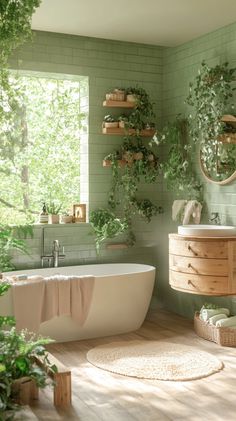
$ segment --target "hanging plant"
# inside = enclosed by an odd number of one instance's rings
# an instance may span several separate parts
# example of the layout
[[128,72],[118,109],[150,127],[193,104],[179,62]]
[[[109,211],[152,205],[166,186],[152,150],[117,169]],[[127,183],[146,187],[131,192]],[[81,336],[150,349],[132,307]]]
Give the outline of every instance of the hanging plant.
[[167,145],[168,149],[167,154],[168,157],[166,161],[162,163],[161,167],[163,172],[164,178],[167,183],[167,188],[184,198],[202,200],[202,185],[197,178],[194,171],[193,158],[193,148],[190,142],[189,129],[189,120],[178,115],[172,123],[168,123],[164,128],[160,136],[160,142]]
[[211,68],[203,61],[197,76],[194,82],[190,83],[189,94],[186,101],[190,106],[194,107],[194,115],[191,116],[191,124],[192,122],[191,133],[194,141],[206,142],[209,141],[216,140],[220,134],[224,132],[226,124],[220,120],[227,109],[229,114],[232,113],[234,106],[230,103],[233,96],[233,92],[236,88],[230,85],[236,80],[235,75],[236,68],[230,68],[227,62],[224,63]]
[[127,223],[124,219],[119,219],[121,218],[116,217],[114,213],[107,209],[101,209],[103,208],[91,211],[90,216],[90,223],[93,229],[96,236],[96,242],[95,240],[96,248],[97,252],[99,252],[101,244],[104,240],[115,237],[123,233],[128,228]]
[[40,4],[42,0],[2,0],[0,3],[0,78],[0,94],[1,98],[0,107],[0,123],[2,123],[6,117],[6,110],[14,105],[17,100],[17,93],[12,89],[9,81],[8,60],[13,51],[32,37],[31,24],[31,19],[35,10]]
[[[124,140],[119,150],[113,152],[104,157],[103,166],[111,166],[112,172],[112,181],[110,190],[108,196],[108,203],[109,209],[100,209],[96,210],[91,213],[90,220],[96,236],[96,247],[99,251],[100,244],[108,238],[112,238],[120,234],[126,233],[126,243],[131,247],[135,242],[135,236],[132,228],[133,216],[137,214],[149,222],[153,216],[162,211],[162,209],[154,204],[148,199],[136,199],[140,182],[155,183],[160,172],[160,167],[157,156],[154,151],[143,144],[143,140],[140,134],[141,130],[145,128],[152,129],[156,127],[153,121],[155,118],[153,106],[147,93],[143,88],[132,87],[126,89],[127,100],[132,100],[127,96],[132,94],[132,99],[135,103],[134,110],[129,115],[123,114],[118,118],[125,130]],[[134,129],[134,133],[129,134],[129,128]],[[123,216],[118,218],[116,213]],[[151,147],[154,141],[151,141]]]

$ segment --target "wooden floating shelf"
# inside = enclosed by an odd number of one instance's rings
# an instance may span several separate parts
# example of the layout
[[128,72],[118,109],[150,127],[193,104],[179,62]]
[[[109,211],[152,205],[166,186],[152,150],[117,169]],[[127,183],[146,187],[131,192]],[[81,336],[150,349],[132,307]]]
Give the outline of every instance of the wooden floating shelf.
[[236,144],[236,133],[225,133],[221,135],[218,138],[219,141],[225,144]]
[[132,135],[139,135],[145,137],[153,137],[156,131],[157,130],[151,129],[146,129],[139,131],[138,131],[134,129],[130,129],[126,130],[122,128],[107,128],[103,127],[102,129],[102,133],[104,134],[113,135],[127,135],[125,134]]
[[113,249],[115,250],[128,248],[128,245],[125,243],[115,243],[113,244],[109,244],[105,247],[108,249]]
[[115,107],[120,108],[118,107],[127,108],[133,108],[137,105],[136,104],[135,102],[124,101],[120,101],[106,100],[107,101],[103,101],[103,106],[106,107]]
[[223,115],[221,119],[221,121],[225,123],[229,123],[231,126],[236,127],[236,117],[232,115],[228,114],[229,115]]

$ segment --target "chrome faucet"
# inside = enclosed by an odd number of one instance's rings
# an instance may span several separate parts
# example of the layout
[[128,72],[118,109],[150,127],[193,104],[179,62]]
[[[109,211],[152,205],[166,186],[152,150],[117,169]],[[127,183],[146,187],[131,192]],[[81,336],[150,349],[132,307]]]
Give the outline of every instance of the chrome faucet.
[[44,261],[48,261],[48,265],[50,268],[52,264],[53,267],[58,267],[59,263],[59,261],[64,259],[65,258],[64,247],[62,247],[62,253],[60,253],[60,245],[59,240],[53,240],[52,253],[49,255],[45,255],[44,252],[44,231],[43,229],[42,238],[42,245],[41,262],[41,266],[44,267]]

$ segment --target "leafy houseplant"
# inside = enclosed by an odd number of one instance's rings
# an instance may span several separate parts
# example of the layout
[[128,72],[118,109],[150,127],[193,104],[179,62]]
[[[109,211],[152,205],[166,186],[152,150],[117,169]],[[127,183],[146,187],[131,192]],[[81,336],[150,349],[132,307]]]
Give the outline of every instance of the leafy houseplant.
[[194,108],[194,114],[192,118],[192,126],[191,131],[194,141],[200,140],[201,165],[205,173],[211,180],[220,181],[227,179],[235,170],[235,145],[231,144],[225,145],[220,142],[224,140],[224,133],[235,134],[235,128],[230,124],[223,120],[224,113],[231,114],[234,107],[232,103],[233,92],[236,87],[231,85],[236,79],[236,68],[229,68],[228,63],[226,62],[211,68],[203,61],[202,66],[194,82],[190,84],[189,95],[187,99],[187,103]]
[[189,94],[186,101],[190,106],[194,107],[195,114],[192,117],[192,133],[194,141],[209,142],[207,141],[217,140],[218,136],[223,132],[226,126],[221,120],[222,117],[226,110],[226,109],[230,110],[234,107],[230,103],[233,96],[233,92],[236,88],[231,86],[232,82],[236,80],[235,76],[236,68],[229,68],[228,63],[226,62],[211,68],[203,61],[200,69],[194,83],[190,83]]
[[117,120],[111,115],[106,115],[103,120],[103,126],[106,128],[114,128],[118,127],[119,123],[118,124],[118,120]]
[[107,209],[98,209],[90,212],[90,223],[96,235],[96,249],[99,253],[100,244],[105,240],[109,238],[113,238],[123,233],[127,229],[127,225],[126,221],[116,217],[114,213]]
[[46,205],[46,210],[49,216],[49,223],[54,224],[58,224],[59,222],[59,216],[62,206],[62,204],[57,205],[55,202],[50,202],[50,203]]
[[163,130],[160,137],[160,141],[168,146],[167,154],[168,158],[162,165],[162,169],[164,178],[167,182],[167,187],[184,198],[202,200],[202,185],[196,177],[193,167],[193,149],[190,142],[189,129],[189,120],[178,115],[174,121],[166,125]]
[[25,0],[19,4],[19,0],[6,0],[1,2],[0,11],[0,30],[1,34],[0,41],[0,87],[4,101],[1,102],[0,109],[0,121],[2,122],[5,118],[5,107],[14,104],[13,98],[15,93],[12,91],[9,80],[8,64],[8,60],[14,49],[21,45],[32,37],[31,24],[31,19],[35,10],[40,4],[42,0]]
[[3,272],[15,269],[15,268],[12,262],[12,254],[11,254],[14,249],[27,254],[27,247],[23,237],[29,235],[32,237],[33,233],[32,232],[32,226],[19,226],[13,227],[0,225],[0,271]]
[[[36,337],[26,331],[16,332],[14,325],[16,320],[12,317],[2,316],[0,318],[0,419],[9,420],[14,418],[15,411],[18,407],[18,398],[17,391],[19,392],[18,386],[21,380],[25,379],[33,380],[39,388],[44,388],[47,384],[47,377],[46,372],[37,366],[35,362],[35,357],[40,357],[43,361],[45,366],[56,372],[57,370],[56,366],[50,364],[45,347],[51,340],[47,338]],[[6,293],[10,285],[2,281],[0,284],[0,296]],[[10,411],[9,417],[5,414]]]

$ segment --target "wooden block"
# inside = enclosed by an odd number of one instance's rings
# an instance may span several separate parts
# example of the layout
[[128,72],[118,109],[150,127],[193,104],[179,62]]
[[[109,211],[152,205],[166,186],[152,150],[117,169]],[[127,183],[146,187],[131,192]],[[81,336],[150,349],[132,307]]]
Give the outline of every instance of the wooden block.
[[67,372],[63,373],[55,373],[54,376],[55,385],[54,386],[54,405],[60,407],[64,407],[70,405],[71,405],[71,374],[70,372]]
[[36,363],[40,366],[45,369],[48,375],[53,379],[55,383],[54,388],[54,405],[59,407],[63,407],[71,405],[71,370],[66,367],[55,357],[49,353],[47,355],[49,361],[51,365],[55,365],[58,371],[55,373],[51,368],[45,367],[43,359],[36,357],[35,358]]

